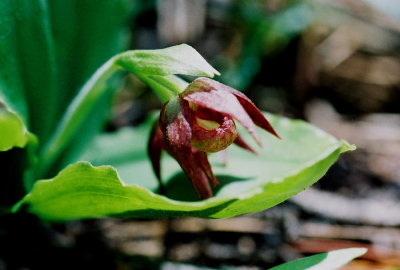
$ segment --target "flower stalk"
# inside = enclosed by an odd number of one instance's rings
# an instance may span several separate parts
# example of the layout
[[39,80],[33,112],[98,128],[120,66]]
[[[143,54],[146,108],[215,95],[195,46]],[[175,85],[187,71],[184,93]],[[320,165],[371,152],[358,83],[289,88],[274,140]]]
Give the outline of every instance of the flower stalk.
[[196,50],[186,44],[182,44],[164,49],[154,50],[139,50],[127,51],[114,56],[102,65],[83,86],[68,107],[65,113],[54,130],[50,138],[41,150],[39,154],[40,162],[36,174],[39,178],[45,176],[48,171],[63,151],[77,134],[80,128],[98,100],[107,92],[108,87],[107,83],[112,76],[121,70],[130,72],[134,74],[150,86],[163,103],[176,96],[186,88],[188,83],[173,74],[180,74],[196,76],[212,76],[219,73],[206,62]]

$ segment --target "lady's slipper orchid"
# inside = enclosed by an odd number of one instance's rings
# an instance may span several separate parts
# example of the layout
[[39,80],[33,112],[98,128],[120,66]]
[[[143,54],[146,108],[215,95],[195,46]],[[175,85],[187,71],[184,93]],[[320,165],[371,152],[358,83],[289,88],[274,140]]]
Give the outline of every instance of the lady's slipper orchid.
[[218,182],[211,169],[206,152],[217,152],[223,150],[233,143],[250,151],[254,152],[237,133],[234,119],[244,126],[261,147],[261,142],[255,126],[258,126],[279,138],[279,137],[265,117],[249,98],[242,93],[232,88],[208,78],[198,78],[191,83],[181,94],[165,103],[161,111],[158,125],[153,129],[149,143],[148,150],[156,176],[160,181],[160,157],[163,149],[175,158],[191,181],[194,188],[199,196],[203,198],[208,198],[212,196],[212,192],[209,182],[216,186]]

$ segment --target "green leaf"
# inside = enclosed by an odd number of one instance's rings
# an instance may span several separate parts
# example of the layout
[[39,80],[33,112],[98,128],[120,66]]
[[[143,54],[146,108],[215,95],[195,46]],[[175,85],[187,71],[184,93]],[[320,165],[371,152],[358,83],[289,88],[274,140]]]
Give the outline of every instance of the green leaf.
[[[127,39],[127,18],[130,10],[127,0],[103,0],[95,1],[87,0],[55,1],[39,0],[5,0],[0,2],[0,59],[1,64],[0,75],[0,98],[11,111],[18,113],[29,130],[37,134],[41,142],[46,141],[55,124],[56,120],[64,111],[69,102],[90,74],[94,72],[99,65],[117,53],[123,50],[123,46],[128,44]],[[96,111],[102,110],[108,111],[108,107],[98,104]],[[76,140],[76,148],[83,148],[79,144],[83,140]],[[96,126],[102,126],[104,119]],[[83,127],[81,132],[87,131]]]
[[194,203],[186,203],[174,201],[159,195],[154,194],[147,190],[136,185],[128,186],[124,186],[121,182],[116,171],[110,166],[93,167],[88,162],[80,162],[69,166],[61,172],[53,180],[37,181],[31,193],[26,196],[22,202],[29,204],[29,211],[36,214],[45,219],[56,219],[60,220],[93,217],[113,216],[121,215],[145,217],[164,216],[175,216],[184,215],[185,211],[194,213],[198,211],[211,214],[216,212],[224,206],[229,199],[218,200]]
[[[283,139],[279,140],[265,132],[260,131],[265,148],[261,149],[259,157],[234,146],[230,147],[228,153],[228,166],[223,166],[218,155],[212,155],[211,160],[214,172],[221,183],[214,198],[194,202],[196,197],[186,177],[173,159],[164,154],[162,174],[169,198],[151,192],[157,189],[157,181],[153,174],[145,151],[147,138],[153,119],[149,119],[145,124],[137,129],[125,129],[114,134],[101,136],[83,157],[98,165],[112,164],[117,170],[110,166],[94,167],[86,162],[80,162],[69,166],[52,179],[37,182],[31,192],[17,206],[25,205],[29,211],[43,218],[57,220],[111,216],[156,217],[191,216],[210,218],[225,218],[267,209],[302,191],[320,178],[335,161],[340,153],[354,148],[345,142],[337,140],[332,136],[305,122],[271,115],[266,115]],[[251,140],[249,135],[240,130],[245,140]]]
[[[99,0],[95,1],[89,0],[52,0],[48,1],[52,26],[52,30],[57,53],[57,63],[59,72],[59,76],[58,87],[59,85],[58,98],[60,101],[58,116],[60,116],[64,111],[79,89],[96,69],[114,55],[122,51],[127,47],[129,36],[127,24],[128,24],[128,16],[133,8],[137,9],[137,6],[129,7],[128,2],[132,4],[130,0]],[[100,105],[97,109],[101,109]]]
[[337,250],[311,256],[293,261],[271,268],[270,270],[294,270],[292,269],[301,270],[334,270],[346,264],[355,258],[360,256],[366,253],[368,249],[362,248],[350,248],[346,249]]
[[[73,0],[69,1],[57,0],[1,0],[0,6],[0,151],[5,151],[13,147],[25,147],[25,149],[13,149],[12,152],[19,152],[20,160],[8,158],[12,153],[3,153],[2,166],[11,172],[14,167],[14,174],[2,172],[1,181],[5,183],[14,181],[23,183],[30,190],[33,182],[37,177],[32,164],[42,164],[43,159],[38,163],[36,157],[38,144],[36,138],[28,130],[36,134],[40,140],[40,147],[44,146],[59,119],[72,98],[92,72],[102,63],[117,53],[122,51],[128,44],[128,17],[131,0]],[[63,150],[50,170],[57,170],[58,165],[64,168],[66,163],[77,158],[86,144],[100,131],[110,110],[110,95],[105,95],[96,101],[90,112],[94,117],[84,121],[80,128],[80,136],[75,136]],[[13,189],[9,188],[4,193],[12,193]],[[112,90],[114,85],[106,85]],[[24,180],[20,179],[19,175],[23,175]],[[24,166],[17,166],[20,162]]]
[[30,133],[28,129],[43,137],[48,133],[54,114],[54,85],[55,80],[54,59],[52,48],[51,36],[49,30],[49,20],[45,1],[39,0],[26,1],[22,0],[5,0],[0,2],[0,57],[1,61],[0,76],[0,151],[5,151],[15,147],[25,147],[29,140],[36,143],[36,138]]
[[[129,37],[128,23],[130,22],[133,0],[100,0],[96,1],[88,0],[70,0],[68,1],[48,1],[52,25],[52,29],[57,56],[58,76],[57,84],[59,88],[58,96],[60,101],[57,116],[59,120],[84,83],[101,65],[114,55],[127,48]],[[53,175],[68,164],[75,162],[77,158],[85,148],[89,141],[103,129],[106,120],[110,112],[111,95],[119,86],[115,83],[121,81],[119,76],[105,85],[103,96],[95,100],[87,110],[87,117],[81,116],[82,120],[79,129],[80,136],[74,136],[62,149],[57,156],[55,163],[51,166],[51,171],[46,170],[45,175]],[[60,130],[55,129],[55,134]]]
[[30,190],[32,188],[31,184],[32,180],[31,169],[32,165],[36,163],[36,153],[38,141],[35,135],[27,131],[25,124],[19,114],[8,109],[0,100],[0,162],[2,167],[0,181],[0,207],[5,206],[10,207],[18,201],[22,196],[26,194],[26,190]]
[[22,120],[17,113],[15,113],[9,110],[0,102],[0,151],[7,151],[14,147],[24,148],[29,141],[34,136],[28,132]]
[[0,101],[6,105],[11,110],[19,114],[26,124],[28,120],[27,106],[23,91],[23,85],[19,68],[18,53],[18,49],[16,45],[18,41],[16,33],[16,23],[14,18],[12,1],[9,0],[0,1],[0,61],[1,65],[0,72]]
[[212,77],[219,74],[197,51],[190,46],[185,44],[174,46],[168,48],[156,50],[138,50],[123,52],[118,58],[117,63],[125,69],[135,74],[150,76],[148,75],[164,76],[176,74],[182,74],[196,76],[203,76]]
[[13,8],[13,12],[14,28],[10,34],[10,41],[13,40],[15,48],[18,50],[18,67],[20,71],[20,78],[23,85],[24,93],[29,111],[29,130],[36,134],[40,140],[45,140],[49,134],[56,120],[55,115],[57,108],[58,101],[56,88],[57,84],[57,71],[54,47],[50,24],[50,19],[47,6],[47,1],[43,0],[22,0],[8,1]]

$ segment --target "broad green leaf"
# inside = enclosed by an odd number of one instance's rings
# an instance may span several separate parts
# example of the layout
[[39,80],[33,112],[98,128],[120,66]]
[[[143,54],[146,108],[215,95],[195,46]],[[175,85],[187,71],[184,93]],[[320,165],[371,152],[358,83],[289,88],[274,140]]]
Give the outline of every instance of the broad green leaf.
[[311,256],[293,261],[271,268],[270,270],[325,270],[334,270],[339,268],[345,265],[352,260],[357,257],[361,256],[367,252],[367,249],[363,248],[350,248],[346,249],[337,250]]
[[11,206],[25,194],[27,190],[32,188],[33,177],[31,169],[33,165],[37,162],[37,157],[36,152],[38,144],[38,141],[36,136],[28,131],[21,117],[16,113],[8,109],[0,100],[0,163],[2,167],[0,182],[0,205],[6,205]]
[[[1,0],[0,8],[0,102],[8,108],[5,112],[1,107],[0,142],[2,150],[9,149],[14,146],[21,147],[26,144],[28,139],[33,139],[28,148],[24,149],[21,160],[26,159],[25,185],[30,188],[35,177],[27,164],[32,164],[36,157],[37,143],[27,130],[37,134],[41,142],[40,147],[44,145],[66,107],[79,88],[96,69],[102,63],[125,48],[128,43],[127,29],[130,0],[73,0],[69,1],[55,0]],[[63,167],[82,153],[78,151],[99,132],[103,125],[110,108],[109,95],[96,100],[91,112],[94,117],[85,121],[80,128],[80,136],[74,137],[58,158],[55,164]],[[16,175],[2,175],[1,180],[20,181]],[[15,165],[15,160],[4,158],[3,167],[11,167]],[[57,170],[56,166],[51,166],[52,170]]]
[[[215,191],[216,197],[198,202],[188,180],[174,160],[164,155],[162,175],[167,191],[167,197],[152,193],[157,187],[157,182],[150,168],[150,164],[145,152],[147,136],[153,119],[149,119],[143,126],[136,129],[125,129],[114,134],[101,136],[83,158],[91,161],[96,165],[114,165],[117,170],[110,166],[94,167],[86,162],[80,162],[69,166],[52,179],[37,182],[31,192],[17,206],[25,205],[29,211],[47,219],[59,220],[108,216],[156,217],[193,216],[209,218],[225,218],[258,211],[269,208],[300,192],[318,180],[336,160],[341,152],[354,149],[344,141],[339,141],[330,135],[311,125],[299,120],[290,120],[282,117],[267,115],[269,120],[283,139],[279,140],[265,132],[260,131],[265,148],[261,149],[259,157],[234,146],[230,147],[228,153],[228,166],[223,166],[217,154],[211,156],[214,171],[221,184]],[[246,140],[251,140],[249,135],[240,130]]]
[[166,216],[174,216],[185,215],[185,212],[197,213],[196,212],[213,214],[225,206],[229,199],[210,200],[206,202],[190,203],[186,203],[170,200],[162,196],[157,195],[145,189],[135,185],[128,186],[124,186],[121,182],[115,169],[110,166],[93,167],[88,162],[80,162],[69,166],[58,174],[53,180],[37,181],[31,193],[24,198],[22,203],[28,203],[29,211],[47,219],[71,219],[93,217],[97,217],[122,215],[143,217]]
[[21,117],[16,113],[10,110],[0,102],[0,162],[1,166],[0,187],[0,215],[2,210],[6,211],[26,194],[26,191],[31,189],[33,187],[29,183],[32,177],[30,169],[32,165],[36,162],[36,151],[38,143],[36,136],[27,131],[26,127]]
[[[52,0],[48,1],[52,25],[52,30],[57,53],[57,64],[59,71],[59,79],[58,84],[59,88],[58,97],[61,102],[58,113],[58,117],[64,111],[79,89],[96,69],[102,64],[114,55],[122,51],[127,47],[129,36],[127,26],[128,22],[128,15],[135,6],[131,7],[128,4],[129,0],[99,0],[95,1],[89,0]],[[97,109],[101,109],[100,105]]]
[[0,102],[0,151],[6,151],[14,147],[23,148],[28,143],[29,139],[32,135],[27,131],[25,126],[21,118],[15,113],[9,110]]
[[25,147],[29,140],[36,141],[34,137],[28,130],[35,132],[40,136],[44,136],[49,130],[54,112],[54,103],[50,102],[54,89],[55,73],[53,63],[52,46],[47,15],[46,2],[39,0],[28,1],[20,0],[13,1],[9,0],[0,1],[0,78],[0,151],[5,151],[15,147]]
[[6,105],[11,110],[19,114],[26,124],[28,120],[27,106],[23,91],[23,84],[20,72],[20,68],[18,58],[18,49],[16,45],[18,42],[18,38],[16,34],[16,21],[15,23],[12,0],[5,0],[0,2],[0,53],[0,101]]
[[[57,114],[59,119],[58,124],[49,140],[43,143],[45,149],[48,145],[55,150],[55,154],[48,153],[43,158],[41,164],[50,163],[44,167],[35,172],[42,177],[58,171],[67,165],[75,161],[90,140],[101,131],[110,112],[111,102],[110,94],[119,87],[113,82],[120,81],[120,77],[102,84],[100,88],[101,95],[93,95],[89,97],[92,103],[81,106],[71,102],[77,94],[83,85],[96,70],[102,64],[114,55],[122,51],[127,47],[129,36],[128,27],[130,11],[138,7],[131,7],[132,2],[127,0],[101,0],[97,1],[87,0],[73,0],[69,1],[55,0],[49,2],[50,15],[52,23],[52,30],[57,53],[57,66],[59,70],[58,91],[57,97],[60,102]],[[69,128],[65,129],[65,122],[63,118],[69,118]],[[69,116],[75,112],[78,116],[71,120]],[[74,133],[79,129],[79,137]],[[41,152],[48,152],[47,148]]]
[[24,93],[29,111],[29,130],[36,134],[42,141],[46,139],[56,120],[55,116],[58,101],[56,88],[57,84],[57,72],[55,54],[53,40],[50,27],[50,20],[46,0],[18,0],[10,1],[6,0],[13,8],[14,29],[10,34],[9,38],[13,37],[14,45],[18,52],[18,62],[20,73],[20,78],[23,85]]
[[135,74],[150,76],[148,75],[163,76],[176,74],[180,74],[196,76],[205,76],[212,77],[219,74],[197,51],[190,46],[185,44],[174,46],[165,49],[153,50],[137,50],[125,52],[118,56],[117,64],[121,66],[125,69]]
[[[46,141],[47,137],[53,128],[56,120],[63,112],[71,99],[90,74],[94,72],[98,66],[118,52],[122,51],[127,44],[127,27],[129,8],[127,0],[102,0],[96,1],[86,0],[78,1],[74,0],[68,1],[56,0],[52,1],[42,0],[5,0],[0,2],[0,98],[11,111],[18,113],[29,130],[37,134],[42,142]],[[93,128],[93,125],[85,125],[80,132],[93,133],[92,130],[98,130],[104,122],[104,118]],[[108,111],[109,107],[102,103],[98,102],[95,111]],[[87,143],[82,140],[77,140],[73,143],[78,148],[82,148],[80,143]]]

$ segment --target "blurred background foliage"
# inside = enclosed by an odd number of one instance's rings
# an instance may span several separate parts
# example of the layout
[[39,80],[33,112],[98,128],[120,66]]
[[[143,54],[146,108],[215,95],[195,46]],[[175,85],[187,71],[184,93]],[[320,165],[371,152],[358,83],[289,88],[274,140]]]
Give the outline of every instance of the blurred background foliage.
[[[400,91],[400,5],[397,0],[188,0],[109,0],[48,1],[49,21],[53,27],[48,29],[58,58],[48,60],[54,63],[54,70],[47,70],[43,75],[53,72],[59,74],[47,87],[58,87],[58,101],[66,106],[82,84],[99,65],[116,53],[126,49],[153,49],[186,42],[198,50],[223,75],[217,79],[247,93],[261,109],[288,116],[305,119],[337,136],[357,145],[359,149],[341,159],[317,185],[269,211],[228,220],[179,219],[175,220],[97,220],[45,226],[30,216],[30,228],[23,227],[26,217],[1,218],[0,243],[0,269],[187,269],[204,269],[193,265],[205,265],[222,269],[261,269],[308,254],[345,247],[361,246],[370,248],[367,255],[342,269],[396,269],[400,264]],[[105,124],[109,133],[121,127],[139,124],[151,110],[160,108],[159,100],[138,79],[129,75],[124,80],[123,86],[112,98],[112,116],[93,113],[92,121],[82,131],[74,146],[59,162],[60,166],[78,158],[82,143],[87,143]],[[5,157],[2,153],[0,158],[8,162],[19,160],[21,150],[12,150]],[[107,106],[111,100],[108,95],[97,106]],[[62,112],[58,111],[48,117],[56,121]],[[28,35],[19,41],[31,46]],[[2,188],[0,192],[7,195],[7,190]]]
[[167,0],[158,2],[143,1],[142,8],[131,24],[133,31],[132,48],[158,48],[185,42],[191,44],[215,66],[223,75],[218,79],[243,91],[255,98],[257,104],[267,110],[292,116],[305,117],[305,107],[307,102],[315,97],[326,99],[340,112],[354,116],[369,112],[389,112],[398,113],[399,86],[398,69],[399,27],[395,12],[399,13],[398,5],[391,1],[338,1],[302,0],[282,1],[278,0],[262,1],[202,1],[178,1]]

